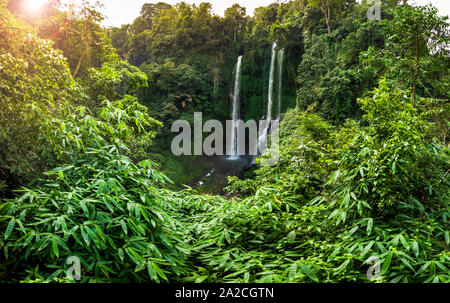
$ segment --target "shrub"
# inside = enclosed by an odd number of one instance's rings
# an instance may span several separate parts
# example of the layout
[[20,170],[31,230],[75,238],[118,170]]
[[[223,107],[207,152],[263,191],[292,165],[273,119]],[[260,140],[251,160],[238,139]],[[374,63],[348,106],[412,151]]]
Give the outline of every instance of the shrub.
[[9,280],[41,280],[50,281],[64,278],[67,258],[71,256],[79,257],[83,268],[82,275],[83,281],[101,282],[148,281],[161,281],[182,274],[182,262],[187,251],[184,247],[182,229],[172,217],[173,210],[163,203],[164,198],[158,188],[168,179],[154,170],[150,161],[143,161],[136,165],[119,151],[128,149],[125,144],[141,131],[143,138],[151,139],[158,124],[133,104],[136,100],[127,98],[113,103],[108,102],[100,109],[99,119],[89,115],[87,108],[78,108],[65,120],[55,120],[54,145],[65,164],[48,172],[27,187],[20,190],[21,196],[0,205],[0,221],[5,227],[1,245],[2,251],[1,264],[8,269]]

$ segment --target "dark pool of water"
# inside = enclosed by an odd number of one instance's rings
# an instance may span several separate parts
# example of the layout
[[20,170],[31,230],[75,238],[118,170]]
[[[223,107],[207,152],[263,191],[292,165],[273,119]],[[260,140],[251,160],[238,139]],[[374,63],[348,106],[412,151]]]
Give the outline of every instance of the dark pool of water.
[[232,176],[243,177],[243,172],[252,167],[253,157],[245,156],[241,156],[236,158],[232,158],[228,156],[215,156],[209,157],[205,156],[198,159],[197,161],[201,161],[206,168],[205,172],[202,176],[191,181],[188,185],[193,188],[197,189],[202,192],[214,194],[224,194],[223,188],[228,185],[227,177]]

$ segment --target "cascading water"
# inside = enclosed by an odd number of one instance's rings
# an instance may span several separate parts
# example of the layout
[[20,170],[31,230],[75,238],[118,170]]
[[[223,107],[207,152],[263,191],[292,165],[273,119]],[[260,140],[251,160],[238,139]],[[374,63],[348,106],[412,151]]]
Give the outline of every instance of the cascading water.
[[283,71],[284,51],[285,50],[281,49],[278,54],[278,99],[278,119],[282,118],[281,117],[282,96],[282,83]]
[[274,79],[276,63],[276,51],[277,43],[273,43],[272,48],[271,62],[270,73],[269,82],[268,103],[268,110],[266,119],[269,123],[272,119],[273,97],[274,85]]
[[[282,49],[278,51],[278,56],[276,50],[277,44],[273,43],[272,47],[271,62],[269,81],[268,104],[266,120],[264,127],[260,132],[260,135],[258,139],[258,152],[261,154],[267,146],[268,141],[268,137],[271,132],[275,131],[279,124],[278,122],[273,125],[273,129],[270,129],[271,125],[272,117],[274,93],[274,80],[277,60],[278,62],[278,94],[277,121],[279,122],[281,118],[282,92],[283,60],[284,62],[284,50]],[[252,161],[255,163],[256,158]]]
[[237,61],[236,68],[234,84],[234,90],[232,94],[232,124],[231,141],[229,144],[229,148],[228,155],[230,155],[229,159],[233,159],[234,160],[239,158],[238,153],[237,131],[236,124],[239,119],[240,101],[240,78],[241,74],[242,56],[239,56]]
[[276,64],[276,51],[277,43],[274,42],[272,46],[271,63],[270,68],[269,83],[268,100],[268,104],[266,120],[266,124],[262,130],[260,131],[260,135],[258,139],[258,151],[262,153],[266,145],[267,147],[267,141],[269,133],[270,123],[272,119],[273,96],[274,86],[274,79]]

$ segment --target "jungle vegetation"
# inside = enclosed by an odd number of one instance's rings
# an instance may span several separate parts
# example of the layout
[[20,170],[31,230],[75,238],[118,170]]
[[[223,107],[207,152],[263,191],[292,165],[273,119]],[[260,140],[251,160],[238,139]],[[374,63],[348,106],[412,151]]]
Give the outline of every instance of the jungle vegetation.
[[[446,283],[450,280],[449,187],[450,72],[449,21],[432,6],[413,6],[406,1],[383,0],[381,20],[368,20],[367,13],[372,4],[350,0],[293,0],[258,8],[252,17],[238,3],[227,9],[223,17],[213,14],[211,4],[145,4],[135,22],[116,28],[102,28],[99,7],[82,0],[76,18],[60,7],[59,1],[49,1],[43,14],[30,16],[23,8],[23,0],[0,0],[0,282],[71,282],[66,275],[68,257],[77,256],[82,264],[81,282],[283,282],[310,283],[357,282]],[[241,116],[258,120],[265,112],[271,44],[275,42],[286,51],[279,163],[272,167],[257,167],[240,177],[230,177],[222,195],[183,187],[199,173],[192,169],[192,158],[177,158],[170,153],[171,123],[179,118],[192,121],[194,112],[202,112],[206,119],[229,120],[229,95],[237,56],[243,55]],[[379,266],[381,276],[370,282],[366,275],[370,266]]]

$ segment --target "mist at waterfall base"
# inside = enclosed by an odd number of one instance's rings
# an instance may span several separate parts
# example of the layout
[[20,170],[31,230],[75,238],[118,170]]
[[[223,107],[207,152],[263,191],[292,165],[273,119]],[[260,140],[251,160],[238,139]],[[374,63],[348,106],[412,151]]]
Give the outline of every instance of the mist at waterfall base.
[[[230,108],[233,130],[230,141],[226,143],[227,156],[202,156],[198,160],[210,167],[205,175],[192,181],[190,186],[194,188],[200,189],[204,188],[208,192],[224,194],[222,190],[227,183],[227,176],[234,176],[242,177],[244,171],[256,165],[256,157],[248,155],[238,155],[236,121],[242,119],[243,121],[245,117],[241,117],[241,77],[243,60],[243,56],[239,56],[234,70],[233,79],[233,83],[230,94]],[[270,120],[275,120],[280,121],[281,117],[282,97],[282,85],[283,71],[284,49],[277,50],[277,43],[273,43],[271,49],[271,53],[267,105],[267,114],[260,119],[269,121],[264,129],[260,130],[260,135],[257,140],[258,149],[267,144],[268,137],[275,129],[270,128]],[[277,96],[275,101],[275,90],[277,90]],[[246,135],[246,142],[250,139]],[[276,110],[275,116],[274,109]]]

